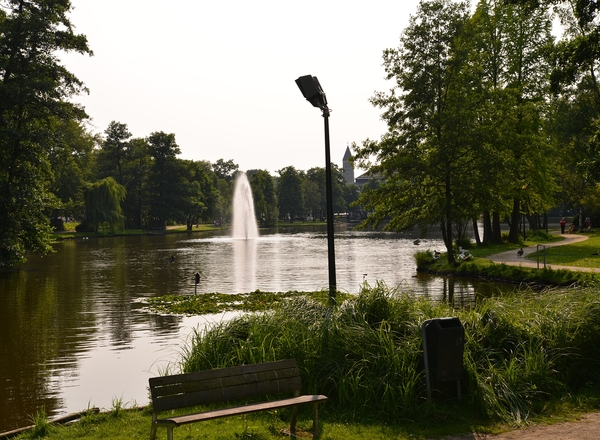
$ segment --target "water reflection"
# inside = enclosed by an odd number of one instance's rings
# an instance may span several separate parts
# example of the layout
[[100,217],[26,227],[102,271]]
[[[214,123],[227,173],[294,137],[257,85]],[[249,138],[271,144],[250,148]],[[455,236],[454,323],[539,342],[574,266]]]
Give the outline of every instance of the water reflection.
[[[56,253],[43,258],[32,257],[19,271],[0,274],[0,288],[4,303],[0,310],[0,432],[28,424],[30,417],[43,406],[50,416],[82,410],[91,405],[110,408],[114,398],[143,405],[147,403],[147,379],[177,359],[184,341],[196,326],[230,318],[231,314],[203,317],[158,316],[143,312],[139,299],[170,294],[191,294],[195,291],[194,274],[200,273],[198,292],[249,292],[258,289],[266,291],[311,290],[326,288],[328,283],[326,232],[317,230],[310,233],[266,234],[255,240],[243,240],[196,234],[125,237],[64,241],[56,245]],[[461,306],[473,304],[478,285],[460,280],[438,278],[416,274],[413,255],[417,250],[442,248],[441,240],[424,238],[419,246],[414,246],[411,239],[392,234],[362,233],[339,231],[336,235],[336,262],[338,288],[350,292],[358,292],[364,279],[371,284],[383,279],[390,286],[400,285],[415,293]],[[174,264],[167,264],[170,256],[175,256]]]

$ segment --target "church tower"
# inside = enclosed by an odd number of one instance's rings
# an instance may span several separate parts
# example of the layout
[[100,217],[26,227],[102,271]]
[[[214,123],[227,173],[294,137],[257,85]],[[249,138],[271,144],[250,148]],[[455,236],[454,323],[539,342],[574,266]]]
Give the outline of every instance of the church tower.
[[349,148],[348,145],[343,158],[343,174],[348,184],[353,184],[355,183],[354,174],[354,169],[351,163],[350,164],[351,153]]

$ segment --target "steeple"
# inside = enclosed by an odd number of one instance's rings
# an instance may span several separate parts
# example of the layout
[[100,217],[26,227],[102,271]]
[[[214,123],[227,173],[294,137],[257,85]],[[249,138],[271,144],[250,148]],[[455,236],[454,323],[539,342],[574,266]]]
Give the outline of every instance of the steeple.
[[351,152],[348,145],[347,146],[343,159],[343,173],[347,183],[349,184],[353,184],[355,183],[354,178],[354,169],[351,163],[350,162],[350,158],[352,157]]

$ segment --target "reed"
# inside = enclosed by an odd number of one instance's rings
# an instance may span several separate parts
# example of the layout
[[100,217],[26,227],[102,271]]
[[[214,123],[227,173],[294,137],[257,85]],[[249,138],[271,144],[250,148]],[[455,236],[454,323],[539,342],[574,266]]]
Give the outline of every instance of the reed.
[[600,293],[593,289],[554,289],[542,293],[522,292],[500,298],[487,298],[468,310],[455,310],[445,304],[433,302],[378,283],[373,287],[365,285],[360,294],[346,300],[335,309],[328,308],[324,303],[305,297],[293,297],[276,305],[272,310],[241,316],[229,322],[216,324],[204,332],[197,331],[182,353],[181,369],[186,372],[249,363],[268,361],[293,357],[298,360],[307,391],[329,395],[328,408],[353,418],[363,419],[395,420],[402,418],[421,420],[446,403],[441,400],[427,401],[424,376],[421,325],[426,319],[457,315],[465,328],[466,340],[465,344],[462,405],[469,411],[494,419],[520,424],[534,414],[541,414],[550,402],[589,386],[596,389],[600,371],[600,343],[597,335],[600,328]]

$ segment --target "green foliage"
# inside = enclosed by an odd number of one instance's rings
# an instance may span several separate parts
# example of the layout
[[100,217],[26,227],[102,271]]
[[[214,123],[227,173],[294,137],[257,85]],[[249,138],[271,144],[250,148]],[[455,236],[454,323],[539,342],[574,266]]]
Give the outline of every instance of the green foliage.
[[70,102],[69,98],[85,90],[82,83],[59,63],[58,54],[64,52],[90,53],[85,36],[75,34],[67,16],[72,4],[68,0],[48,1],[6,2],[1,9],[0,19],[0,268],[9,268],[25,260],[26,251],[42,254],[50,251],[50,229],[48,219],[52,209],[59,204],[51,191],[52,173],[50,158],[52,148],[56,145],[52,137],[54,133],[52,123],[58,121],[78,121],[86,116],[80,107]]
[[[149,310],[156,313],[169,313],[191,315],[199,315],[221,313],[227,311],[236,311],[253,312],[269,310],[273,306],[291,298],[307,296],[325,305],[329,302],[329,291],[303,292],[294,291],[282,292],[264,292],[257,290],[246,294],[236,294],[204,293],[196,295],[168,295],[160,297],[148,298],[145,301]],[[338,298],[345,298],[349,295],[338,291]]]
[[436,261],[434,258],[433,252],[430,249],[425,251],[419,251],[414,254],[414,256],[417,266],[417,270],[425,270]]
[[600,294],[595,290],[555,290],[539,294],[522,292],[503,298],[488,298],[470,310],[453,310],[444,304],[427,301],[378,284],[372,288],[367,286],[358,296],[347,299],[335,310],[304,297],[296,297],[278,304],[269,312],[241,316],[227,323],[220,323],[203,332],[197,332],[182,355],[182,371],[192,371],[293,357],[298,360],[307,390],[328,395],[327,409],[363,420],[370,417],[383,421],[400,418],[428,419],[433,411],[441,410],[437,401],[426,403],[422,364],[421,325],[426,319],[457,315],[465,328],[466,338],[464,362],[464,401],[468,411],[496,420],[519,424],[544,411],[549,402],[596,382],[600,371],[600,343],[594,335],[600,328]]
[[86,214],[86,221],[93,225],[96,231],[102,223],[109,223],[112,233],[116,229],[123,229],[123,217],[120,203],[124,200],[126,193],[125,188],[117,183],[112,177],[108,177],[96,183],[89,184],[85,192]]
[[257,220],[262,227],[272,227],[277,225],[277,220],[279,212],[277,204],[277,199],[275,187],[273,182],[273,178],[267,170],[258,170],[248,176],[252,188],[252,192]]
[[293,222],[297,216],[301,216],[304,205],[302,189],[302,176],[294,166],[289,166],[281,170],[277,170],[280,176],[277,185],[277,194],[278,206],[280,218],[286,218]]
[[34,426],[30,434],[30,438],[35,439],[40,439],[47,438],[51,431],[52,425],[48,419],[44,406],[31,418]]

